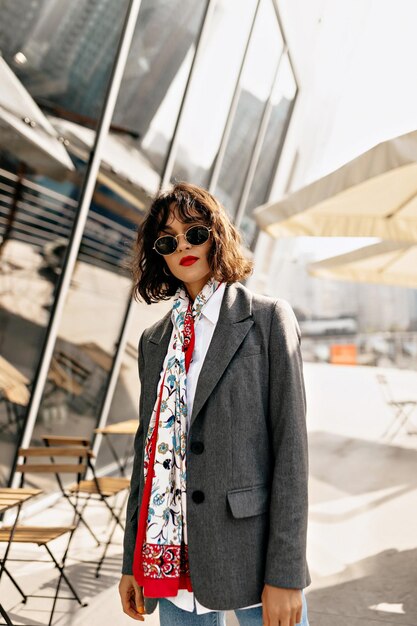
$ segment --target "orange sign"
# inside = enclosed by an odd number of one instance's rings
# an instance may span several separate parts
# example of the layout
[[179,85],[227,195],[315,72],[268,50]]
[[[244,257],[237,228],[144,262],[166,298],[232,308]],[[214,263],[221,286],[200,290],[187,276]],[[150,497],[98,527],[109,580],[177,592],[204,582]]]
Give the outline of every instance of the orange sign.
[[330,347],[330,363],[334,364],[355,365],[357,364],[357,349],[355,344],[332,344]]

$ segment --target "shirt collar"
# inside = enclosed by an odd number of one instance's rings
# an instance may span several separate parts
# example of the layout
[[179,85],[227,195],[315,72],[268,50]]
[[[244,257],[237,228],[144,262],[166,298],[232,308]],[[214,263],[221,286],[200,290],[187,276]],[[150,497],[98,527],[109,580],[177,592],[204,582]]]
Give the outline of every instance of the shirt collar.
[[202,315],[207,319],[214,325],[217,323],[220,312],[221,304],[223,299],[226,283],[222,282],[215,292],[213,294],[205,305],[202,310]]

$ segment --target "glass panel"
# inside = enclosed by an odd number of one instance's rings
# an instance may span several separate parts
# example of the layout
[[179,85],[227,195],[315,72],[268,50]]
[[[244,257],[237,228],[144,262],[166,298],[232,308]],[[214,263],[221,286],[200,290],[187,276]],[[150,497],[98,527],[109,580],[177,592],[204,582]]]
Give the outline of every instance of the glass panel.
[[[73,183],[59,181],[31,172],[25,172],[25,166],[2,151],[0,157],[0,231],[2,238],[0,250],[0,376],[1,382],[0,417],[1,483],[6,484],[15,452],[24,424],[31,387],[39,360],[50,316],[54,295],[77,206],[79,187]],[[86,170],[80,163],[76,171],[80,184]]]
[[251,215],[253,209],[267,201],[272,177],[277,169],[277,160],[287,127],[292,106],[296,93],[296,84],[287,54],[281,60],[280,66],[272,96],[272,108],[259,159],[256,168],[245,210],[240,226],[243,233],[246,245],[250,248],[256,231],[256,224]]
[[[138,424],[139,410],[138,412],[140,387],[138,373],[138,342],[143,330],[159,320],[171,307],[172,303],[168,301],[150,305],[143,303],[134,303],[133,319],[130,325],[128,339],[116,388],[110,408],[107,425],[113,424],[127,420],[134,420]],[[133,435],[112,434],[104,437],[100,448],[97,461],[97,467],[101,469],[115,464],[115,458],[111,449],[112,446],[120,463],[124,464],[133,453]]]
[[33,97],[54,113],[63,116],[73,114],[78,120],[82,115],[84,122],[96,120],[101,108],[127,6],[127,0],[121,2],[80,0],[76,2],[69,0],[3,0],[1,12],[2,24],[6,26],[0,33],[0,49],[5,59],[12,67]]
[[196,40],[200,30],[207,2],[188,0],[143,0],[140,11],[138,21],[118,99],[113,123],[131,130],[135,146],[143,154],[143,161],[159,184],[184,93],[185,88],[195,51]]
[[198,72],[190,90],[185,117],[180,129],[179,147],[173,172],[173,180],[189,180],[196,184],[207,186],[211,169],[218,150],[229,109],[252,21],[256,4],[255,0],[219,0],[216,5],[209,34],[205,42],[204,53],[200,59]]
[[[64,256],[77,210],[80,193],[95,134],[96,119],[114,56],[127,2],[117,3],[117,12],[112,2],[94,3],[83,1],[75,3],[69,0],[49,1],[6,0],[2,2],[0,45],[3,57],[0,61],[0,403],[0,483],[6,485],[25,422],[28,403],[35,373],[38,366]],[[113,234],[106,239],[101,238],[106,217],[105,208],[99,207],[88,228],[89,237],[84,240],[82,253],[87,257],[94,249],[104,264],[107,257],[103,245],[114,245]],[[89,139],[83,146],[59,141],[53,126],[58,119],[46,116],[52,111],[57,116],[81,120]],[[66,365],[60,365],[48,379],[48,389],[56,382],[69,388]],[[89,287],[82,270],[79,266],[73,280],[73,287],[81,292]],[[64,329],[59,342],[73,342]],[[62,420],[62,414],[57,411],[47,419]],[[100,78],[101,83],[92,86],[90,81]],[[89,313],[86,306],[83,314],[88,319]],[[90,71],[88,81],[83,73]]]
[[[39,412],[33,433],[31,445],[41,445],[43,437],[48,435],[81,436],[91,439],[99,417],[130,293],[130,278],[127,268],[136,225],[142,215],[136,207],[130,206],[100,181],[96,187],[65,307]],[[42,477],[42,487],[46,485],[48,478]],[[75,476],[68,476],[68,480],[72,482]]]
[[[138,23],[118,98],[113,123],[114,128],[120,126],[130,129],[132,137],[117,136],[118,149],[113,143],[112,154],[118,153],[121,142],[129,149],[120,163],[114,162],[113,172],[109,170],[102,173],[118,185],[113,189],[118,193],[124,192],[124,197],[131,203],[139,216],[148,207],[151,197],[158,190],[167,154],[172,138],[193,58],[206,6],[206,2],[196,3],[191,0],[158,1],[144,0],[141,6]],[[130,419],[138,420],[138,399],[139,387],[137,357],[137,343],[142,330],[161,317],[171,304],[163,303],[151,307],[143,304],[135,304],[135,319],[130,328],[130,335],[107,422],[110,425]],[[97,468],[102,470],[114,461],[111,445],[120,459],[131,452],[132,436],[114,435],[102,441],[97,460]],[[115,180],[114,171],[118,172],[118,180]],[[123,291],[125,285],[121,285],[118,289]],[[129,173],[123,177],[123,170]]]
[[283,47],[283,43],[272,2],[263,2],[260,7],[251,41],[247,59],[242,77],[239,100],[224,158],[215,194],[233,216],[237,208],[261,121],[266,101],[269,97],[279,57]]

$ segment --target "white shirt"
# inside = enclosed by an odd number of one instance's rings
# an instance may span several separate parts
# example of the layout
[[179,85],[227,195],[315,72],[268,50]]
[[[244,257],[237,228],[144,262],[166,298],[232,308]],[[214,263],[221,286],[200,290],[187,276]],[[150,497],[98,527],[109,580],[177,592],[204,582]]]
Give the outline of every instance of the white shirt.
[[[187,415],[188,433],[193,407],[195,393],[199,376],[217,323],[226,285],[222,283],[210,298],[203,308],[201,316],[195,326],[195,342],[193,354],[187,374]],[[192,612],[196,608],[197,615],[210,612],[213,610],[202,606],[194,596],[194,593],[184,589],[179,589],[177,596],[165,598],[183,610]],[[161,374],[161,379],[166,367],[166,359]],[[261,606],[262,603],[248,607],[241,608],[252,608],[255,606]],[[173,330],[170,342],[172,341],[174,332]]]

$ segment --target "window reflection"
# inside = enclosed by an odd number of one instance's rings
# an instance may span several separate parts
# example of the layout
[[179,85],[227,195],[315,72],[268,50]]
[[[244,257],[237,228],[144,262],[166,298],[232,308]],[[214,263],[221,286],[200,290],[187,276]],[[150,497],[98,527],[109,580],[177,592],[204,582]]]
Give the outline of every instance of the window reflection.
[[[143,302],[134,304],[133,319],[129,328],[129,333],[120,373],[108,416],[107,425],[113,424],[127,420],[135,420],[139,425],[139,399],[140,387],[138,373],[138,342],[143,330],[162,318],[173,304],[169,301],[156,304],[148,305]],[[122,463],[126,456],[131,457],[133,453],[133,435],[106,435],[111,439],[111,443],[118,455]],[[100,470],[104,468],[115,469],[114,459],[108,441],[103,439],[100,448],[97,461],[97,466]]]
[[[69,433],[91,439],[99,419],[130,294],[130,278],[127,267],[137,226],[160,182],[157,163],[159,157],[161,167],[170,138],[194,51],[194,43],[203,12],[204,2],[196,12],[194,3],[182,4],[176,22],[178,41],[160,38],[169,27],[172,36],[172,4],[143,2],[138,23],[110,131],[105,140],[99,175],[62,319],[45,390],[32,438],[32,445],[41,443],[43,435]],[[58,131],[68,142],[68,148],[76,161],[86,162],[94,139],[91,130],[75,119],[59,119],[50,117]],[[171,106],[164,119],[167,126],[165,147],[156,160],[145,148],[154,144],[149,139],[166,98]],[[110,416],[109,422],[137,418],[137,409],[131,405],[122,389],[123,406]],[[122,364],[119,381],[125,381],[126,364]],[[175,94],[171,91],[175,82]]]
[[[102,96],[108,80],[127,0],[117,4],[117,16],[112,2],[94,3],[47,0],[29,3],[19,0],[2,2],[0,42],[0,198],[0,484],[7,484],[24,425],[33,382],[40,358],[61,271],[77,209],[90,149],[89,145],[80,159],[71,146],[58,140],[52,119],[46,115],[55,107],[55,113],[74,116],[83,121],[94,139],[97,113],[102,105]],[[47,392],[51,398],[59,392],[74,400],[84,380],[93,389],[101,386],[88,375],[91,370],[91,351],[74,361],[74,351],[67,347],[75,341],[64,333],[60,336],[47,384]],[[98,208],[89,221],[82,249],[83,258],[99,257],[103,267],[110,260],[112,266],[121,259],[120,240],[126,240],[126,234],[114,233],[103,239],[103,223],[107,217],[104,208]],[[74,73],[99,60],[100,68],[94,67],[94,77],[101,79],[101,86],[83,83]],[[103,38],[99,53],[91,44],[95,37],[90,31],[99,32]],[[114,19],[101,12],[111,5]],[[96,98],[94,106],[88,104],[88,92]],[[63,413],[58,409],[49,413],[60,419]],[[91,338],[85,337],[82,343],[91,344]]]
[[74,211],[74,201],[64,179],[75,172],[75,167],[66,150],[56,137],[53,127],[5,61],[0,58],[0,79],[2,87],[0,97],[0,140],[3,148],[0,152],[0,336],[0,443],[1,455],[0,480],[3,484],[7,481],[15,450],[23,429],[32,384],[49,319],[50,309],[69,234],[69,228],[65,215]]
[[26,166],[18,165],[4,152],[0,152],[0,340],[0,432],[1,484],[7,482],[16,447],[22,433],[33,380],[38,364],[54,298],[55,291],[68,241],[71,223],[76,207],[77,189],[65,182],[56,181],[26,171]]
[[[137,197],[132,204],[112,189],[120,189],[116,181],[124,182],[125,171],[122,167],[117,175],[116,168],[111,172],[108,166],[114,156],[108,154],[109,148],[117,146],[118,138],[111,133],[104,148],[102,168],[96,185],[63,313],[38,415],[32,435],[31,445],[41,445],[43,437],[48,435],[81,436],[91,440],[100,414],[130,293],[130,277],[128,265],[137,226],[142,218],[145,207]],[[80,162],[76,156],[85,153],[69,134],[71,140],[68,146],[76,162]],[[53,259],[62,244],[58,241],[53,249],[48,248],[49,257]],[[53,480],[43,476],[42,485],[45,489]]]
[[250,248],[256,232],[256,224],[250,215],[253,209],[267,201],[272,179],[278,164],[279,154],[284,138],[296,92],[296,84],[287,54],[281,60],[271,99],[271,111],[258,162],[255,171],[245,209],[245,213],[239,226],[243,233],[246,244]]
[[[130,278],[123,269],[132,244],[133,224],[128,230],[125,223],[122,230],[117,213],[103,221],[97,219],[103,213],[95,202],[91,209],[68,295],[38,416],[33,433],[31,445],[41,444],[44,435],[64,435],[83,436],[90,440],[98,420],[111,369],[123,318],[130,294]],[[112,238],[115,232],[122,232],[122,239],[119,243]]]
[[[5,62],[26,93],[22,101],[5,88],[0,75],[0,481],[6,484],[25,421],[30,396],[78,208],[79,199],[96,134],[96,129],[128,1],[3,0],[0,36],[0,65]],[[110,131],[104,141],[103,157],[63,313],[31,444],[40,445],[43,434],[81,435],[91,440],[99,419],[130,294],[130,278],[126,267],[136,230],[154,193],[159,189],[207,5],[189,0],[143,0]],[[179,129],[179,143],[173,175],[208,186],[224,130],[258,0],[217,0]],[[238,89],[237,104],[215,193],[233,216],[242,201],[242,190],[283,45],[271,0],[263,0],[260,5]],[[296,88],[287,62],[287,71],[283,66],[273,94],[272,111],[241,225],[249,245],[253,235],[252,208],[263,201],[271,179]],[[138,417],[137,343],[141,332],[171,307],[169,301],[156,305],[135,304],[135,319],[132,325],[108,419],[108,425]],[[99,453],[98,466],[105,469],[113,460],[104,442]],[[123,455],[126,439],[112,442]]]
[[98,3],[85,0],[74,2],[70,0],[41,0],[28,2],[24,0],[3,0],[2,5],[2,23],[8,27],[1,30],[0,48],[5,59],[13,68],[33,97],[45,105],[57,106],[94,119],[99,115],[128,1],[117,2],[102,0]]
[[207,2],[196,2],[192,0],[144,0],[142,4],[114,115],[114,124],[128,128],[135,132],[137,137],[137,146],[153,168],[161,175],[165,162],[195,51],[195,42],[200,29]]
[[196,184],[207,186],[209,182],[209,177],[221,140],[250,28],[256,5],[255,0],[219,0],[216,4],[209,34],[206,40],[197,74],[190,90],[186,113],[181,128],[179,140],[179,147],[173,172],[172,180],[189,180]]
[[276,68],[283,45],[274,9],[271,2],[263,2],[258,13],[241,82],[239,99],[218,182],[215,193],[233,216],[237,209],[259,128],[265,104],[269,96]]

